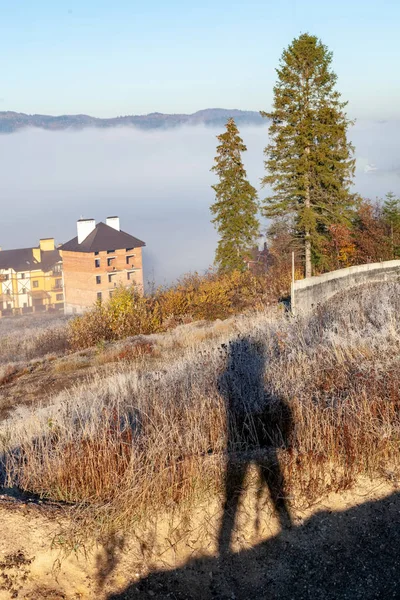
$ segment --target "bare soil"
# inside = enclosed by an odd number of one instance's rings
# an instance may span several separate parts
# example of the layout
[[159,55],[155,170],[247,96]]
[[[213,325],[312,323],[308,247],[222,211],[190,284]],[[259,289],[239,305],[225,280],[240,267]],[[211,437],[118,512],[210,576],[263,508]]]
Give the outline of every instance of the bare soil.
[[351,490],[341,493],[332,493],[315,505],[293,514],[293,528],[282,531],[268,507],[264,507],[262,525],[255,531],[256,515],[243,507],[231,554],[219,558],[216,553],[215,527],[211,526],[219,521],[217,506],[200,507],[194,514],[189,529],[168,524],[161,519],[153,523],[152,534],[135,531],[129,537],[108,540],[101,546],[84,554],[81,548],[66,557],[62,554],[62,540],[59,536],[60,525],[69,522],[68,508],[18,500],[5,495],[0,498],[0,516],[2,527],[0,543],[0,599],[42,600],[126,600],[131,598],[186,599],[239,599],[366,598],[400,598],[400,494],[393,483],[362,480]]

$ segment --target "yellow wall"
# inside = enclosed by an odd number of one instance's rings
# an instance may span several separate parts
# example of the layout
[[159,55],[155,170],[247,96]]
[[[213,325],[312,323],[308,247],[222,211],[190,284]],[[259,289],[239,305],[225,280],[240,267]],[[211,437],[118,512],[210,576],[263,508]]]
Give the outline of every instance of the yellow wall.
[[14,306],[18,307],[18,292],[17,273],[13,271],[11,276],[12,278],[12,292],[14,296]]
[[51,251],[55,249],[55,242],[54,238],[46,238],[44,239],[40,239],[40,242],[39,247],[41,251]]
[[[31,273],[31,291],[44,291],[48,293],[50,297],[44,300],[44,304],[50,304],[59,303],[64,300],[57,300],[57,294],[63,293],[62,282],[62,271],[58,274],[54,275],[52,271],[46,273],[42,271],[35,271]],[[38,286],[34,288],[33,284],[34,280],[38,282]],[[56,282],[60,282],[61,287],[57,288],[56,286]]]
[[[64,302],[63,289],[63,279],[62,270],[58,273],[55,265],[55,271],[43,272],[42,270],[24,271],[25,275],[25,279],[29,280],[29,284],[26,285],[28,294],[22,296],[19,292],[21,287],[19,278],[20,272],[17,273],[11,270],[6,270],[9,276],[11,293],[9,297],[9,301],[13,309],[22,309],[25,301],[29,307],[34,306],[34,299],[38,300],[36,305],[49,306],[49,305],[60,304]],[[55,250],[54,238],[40,239],[39,247],[32,249],[34,259],[41,263],[41,253],[43,252]],[[47,294],[40,298],[41,294],[34,294],[34,292],[44,292]],[[57,295],[62,295],[62,299],[57,299]],[[1,303],[0,310],[4,307]],[[36,281],[37,287],[33,286]]]

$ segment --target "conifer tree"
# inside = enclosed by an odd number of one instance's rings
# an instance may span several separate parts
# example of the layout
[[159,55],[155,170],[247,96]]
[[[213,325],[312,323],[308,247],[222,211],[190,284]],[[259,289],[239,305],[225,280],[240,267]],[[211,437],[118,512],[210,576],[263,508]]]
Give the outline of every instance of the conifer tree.
[[215,202],[209,207],[214,218],[212,220],[220,236],[215,256],[215,262],[220,270],[227,271],[237,269],[242,271],[247,268],[246,262],[249,258],[259,235],[258,202],[256,189],[249,183],[240,153],[248,150],[240,136],[234,119],[230,118],[226,125],[226,132],[218,136],[219,143],[214,165],[211,170],[218,174],[219,182],[211,187],[215,192]]
[[382,209],[383,218],[389,230],[389,234],[390,238],[393,258],[400,258],[400,198],[396,197],[391,191],[386,196]]
[[293,217],[295,224],[294,236],[301,239],[304,246],[306,278],[312,274],[312,258],[316,262],[330,225],[346,222],[350,215],[354,199],[349,190],[354,173],[355,161],[352,156],[354,149],[347,139],[347,129],[352,123],[344,111],[347,103],[341,101],[341,96],[335,88],[337,77],[331,69],[332,55],[317,37],[305,33],[293,40],[290,46],[284,50],[277,73],[278,79],[274,89],[273,111],[260,113],[271,121],[269,129],[270,143],[265,149],[267,175],[263,179],[263,185],[271,185],[272,193],[265,201],[263,212],[269,218]]

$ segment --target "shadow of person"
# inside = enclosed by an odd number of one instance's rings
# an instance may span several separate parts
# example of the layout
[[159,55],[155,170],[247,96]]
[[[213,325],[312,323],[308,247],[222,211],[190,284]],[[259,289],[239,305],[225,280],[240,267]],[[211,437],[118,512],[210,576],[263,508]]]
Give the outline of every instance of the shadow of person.
[[268,392],[264,384],[265,354],[261,344],[246,338],[240,338],[230,342],[224,349],[227,353],[226,369],[218,379],[218,388],[225,401],[227,429],[227,445],[225,481],[225,497],[224,510],[219,533],[218,546],[221,555],[228,554],[241,494],[246,474],[251,464],[256,464],[259,471],[260,484],[257,496],[261,498],[262,486],[267,485],[273,506],[282,528],[290,527],[291,521],[285,494],[285,483],[278,459],[278,449],[288,446],[292,424],[292,418],[289,406],[280,398]]

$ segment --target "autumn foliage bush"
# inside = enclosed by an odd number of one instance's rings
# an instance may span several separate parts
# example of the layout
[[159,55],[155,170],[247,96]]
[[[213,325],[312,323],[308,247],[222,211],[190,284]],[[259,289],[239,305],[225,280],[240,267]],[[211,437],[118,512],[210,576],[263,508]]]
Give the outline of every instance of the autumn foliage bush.
[[[359,198],[352,213],[347,221],[334,223],[320,228],[319,233],[315,238],[312,258],[314,275],[356,265],[400,259],[400,199],[389,193],[384,200],[373,202],[367,199]],[[268,229],[268,251],[266,257],[267,264],[288,269],[294,251],[296,265],[302,268],[304,260],[304,252],[294,230],[294,224],[289,220],[274,221]]]
[[267,273],[255,275],[250,271],[241,272],[235,271],[225,273],[209,272],[205,275],[191,274],[182,277],[175,286],[168,288],[159,288],[152,295],[143,296],[133,287],[129,289],[121,288],[117,289],[110,300],[105,303],[98,302],[93,308],[70,322],[68,330],[70,347],[75,350],[90,347],[104,341],[113,341],[130,336],[163,332],[179,324],[195,320],[212,320],[221,319],[250,310],[258,310],[288,294],[290,282],[290,274],[288,270],[271,268]]

